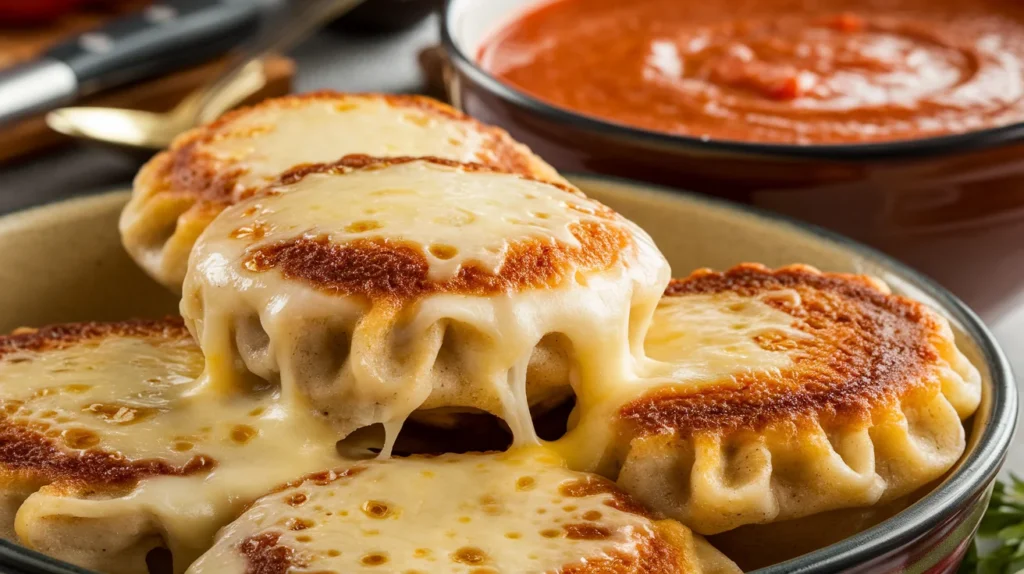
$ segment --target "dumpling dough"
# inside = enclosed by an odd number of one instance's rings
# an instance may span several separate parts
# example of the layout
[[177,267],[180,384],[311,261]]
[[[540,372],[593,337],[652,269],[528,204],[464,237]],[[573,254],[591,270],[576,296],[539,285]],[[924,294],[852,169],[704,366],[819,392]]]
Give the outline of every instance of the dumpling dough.
[[[684,280],[672,281],[657,311],[645,344],[649,357],[655,360],[646,385],[634,389],[631,400],[619,403],[612,449],[621,468],[617,483],[640,500],[706,535],[743,525],[790,519],[832,509],[873,505],[898,498],[945,474],[957,461],[965,449],[965,431],[961,421],[975,412],[980,400],[980,374],[956,347],[949,323],[924,305],[893,294],[878,280],[861,276],[821,273],[805,265],[772,270],[748,263],[722,273],[702,269]],[[583,415],[573,432],[585,437],[588,430],[610,422]]]
[[462,162],[473,162],[542,179],[563,181],[553,169],[499,128],[484,125],[446,105],[422,96],[321,92],[273,99],[228,114],[210,124],[192,130],[178,137],[168,150],[157,155],[142,168],[134,183],[133,196],[121,216],[120,227],[123,243],[130,254],[150,275],[176,292],[180,290],[190,250],[199,234],[221,210],[254,192],[293,167],[303,164],[334,161],[347,154],[366,154],[376,156],[432,156]]
[[448,455],[376,461],[310,476],[259,500],[244,514],[220,533],[216,545],[189,569],[189,574],[241,574],[247,572],[279,574],[292,571],[361,573],[406,572],[458,574],[507,572],[521,574],[562,573],[709,574],[739,573],[738,567],[700,538],[672,520],[657,520],[605,478],[568,471],[556,457],[534,448],[499,454]]
[[282,482],[343,463],[335,448],[334,433],[316,420],[284,417],[273,392],[225,398],[190,398],[204,361],[180,319],[61,325],[0,337],[0,535],[61,560],[109,574],[145,574],[147,553],[156,548],[169,548],[176,572],[181,572],[211,545],[216,531],[243,510],[244,506]]
[[570,394],[570,384],[584,386],[596,378],[627,377],[632,372],[650,317],[668,280],[668,265],[645,232],[629,221],[570,186],[438,159],[348,157],[338,162],[296,169],[257,195],[222,212],[201,235],[189,263],[180,310],[206,355],[208,388],[216,392],[246,392],[251,375],[280,384],[285,397],[298,409],[309,409],[331,420],[342,436],[364,426],[384,422],[392,439],[413,410],[457,407],[491,412],[505,421],[520,444],[535,440],[529,405]]

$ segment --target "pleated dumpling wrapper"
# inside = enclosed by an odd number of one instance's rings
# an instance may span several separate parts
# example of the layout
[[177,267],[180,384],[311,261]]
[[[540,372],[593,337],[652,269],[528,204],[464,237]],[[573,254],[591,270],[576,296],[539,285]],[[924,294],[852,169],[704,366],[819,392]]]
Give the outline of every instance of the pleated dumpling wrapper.
[[644,230],[572,187],[469,164],[419,158],[374,159],[358,156],[293,171],[255,196],[222,212],[201,236],[191,257],[180,311],[206,355],[208,387],[216,392],[242,392],[264,380],[278,383],[295,408],[312,410],[332,421],[342,436],[367,425],[384,423],[391,441],[414,410],[458,408],[490,412],[507,422],[519,444],[535,440],[529,406],[560,401],[572,393],[570,383],[582,385],[601,377],[630,377],[651,315],[670,276],[667,263]]
[[949,323],[923,304],[892,294],[881,281],[863,276],[823,273],[802,265],[773,270],[747,263],[722,273],[703,270],[670,285],[656,313],[644,346],[655,362],[648,383],[612,400],[615,422],[584,417],[573,433],[592,448],[598,448],[601,424],[616,428],[611,449],[620,468],[618,483],[638,499],[706,535],[743,525],[790,519],[833,509],[873,505],[905,495],[944,475],[958,460],[966,447],[963,420],[974,412],[980,401],[980,374],[957,347]]
[[539,178],[562,181],[554,170],[499,128],[483,125],[445,104],[418,95],[318,93],[270,99],[257,105],[232,112],[211,123],[186,132],[142,168],[134,182],[133,194],[120,219],[122,240],[129,253],[150,275],[176,292],[181,288],[190,251],[198,235],[218,212],[269,183],[296,165],[333,161],[347,154],[366,154],[376,156],[432,156],[457,161],[478,163]]
[[458,574],[534,573],[737,574],[738,568],[701,538],[673,520],[657,520],[606,479],[567,470],[556,457],[531,449],[495,454],[448,455],[375,461],[307,477],[257,501],[247,512],[221,532],[213,548],[190,568],[189,574],[324,572],[364,573],[403,572]]
[[59,559],[108,574],[147,574],[147,555],[155,549],[169,549],[175,572],[181,572],[213,543],[214,534],[251,502],[279,484],[307,473],[342,464],[335,448],[334,433],[315,420],[283,417],[273,393],[217,399],[190,399],[203,364],[201,354],[179,319],[166,320],[61,325],[0,336],[0,536]]

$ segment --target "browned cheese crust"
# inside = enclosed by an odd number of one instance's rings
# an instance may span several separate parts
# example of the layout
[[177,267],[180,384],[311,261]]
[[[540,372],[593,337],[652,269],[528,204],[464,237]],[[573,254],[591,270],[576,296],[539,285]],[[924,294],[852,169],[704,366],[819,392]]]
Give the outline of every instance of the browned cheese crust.
[[230,112],[204,127],[188,132],[174,142],[171,148],[154,158],[151,174],[159,192],[190,197],[196,200],[194,210],[218,212],[253,190],[237,190],[238,178],[246,173],[242,167],[225,168],[201,151],[203,145],[217,139],[246,137],[252,134],[230,129],[233,122],[255,110],[274,108],[284,109],[301,106],[310,101],[320,100],[324,101],[339,100],[339,105],[346,105],[342,100],[352,97],[370,97],[381,100],[398,109],[415,109],[440,118],[467,123],[476,132],[486,135],[486,141],[479,155],[480,162],[500,170],[529,175],[535,174],[534,167],[519,145],[502,129],[485,125],[445,104],[424,96],[384,94],[343,94],[327,90],[305,94],[288,96],[265,101],[255,106]]
[[189,337],[188,332],[181,318],[177,316],[160,319],[136,319],[117,322],[88,322],[52,325],[39,328],[20,328],[8,335],[0,335],[0,359],[13,352],[22,351],[43,352],[54,349],[60,349],[91,340],[98,340],[112,336],[170,338]]
[[685,437],[697,433],[734,433],[746,430],[758,431],[787,424],[799,425],[810,420],[845,422],[868,420],[877,413],[884,413],[914,391],[941,384],[926,371],[938,358],[934,342],[941,334],[935,316],[920,303],[881,291],[870,279],[861,276],[816,272],[800,265],[771,270],[756,264],[744,264],[724,272],[698,270],[686,279],[672,281],[665,296],[730,292],[749,297],[782,289],[792,289],[799,293],[801,302],[795,307],[767,297],[762,300],[775,308],[793,316],[793,326],[812,336],[805,339],[793,340],[762,336],[756,343],[768,350],[792,350],[793,366],[777,372],[739,373],[730,381],[693,390],[676,387],[654,392],[623,407],[619,414],[634,427],[639,436],[673,432]]
[[[678,523],[655,522],[654,535],[635,531],[634,552],[611,551],[579,563],[569,564],[557,570],[557,574],[684,574],[692,571],[680,547],[689,541],[680,539]],[[280,543],[281,533],[271,531],[249,536],[236,547],[246,561],[246,574],[286,574],[293,568],[304,566],[293,549]],[[610,481],[602,477],[589,475],[562,485],[558,493],[567,498],[579,498],[608,493],[613,497],[604,503],[611,508],[652,518],[648,511]],[[365,467],[355,466],[350,468],[314,474],[276,489],[275,494],[299,485],[307,481],[323,486],[361,474]],[[587,523],[561,525],[566,539],[598,539],[609,536],[611,532]],[[293,496],[286,501],[291,506],[299,506],[305,503],[305,496]],[[286,525],[289,530],[302,530],[307,527],[300,521],[293,520]],[[497,574],[493,568],[482,567],[472,571],[473,574]]]
[[[89,442],[91,437],[53,430],[43,421],[21,421],[14,418],[22,407],[21,401],[0,401],[0,474],[15,475],[23,479],[43,483],[57,483],[68,486],[117,487],[130,485],[143,478],[160,475],[186,475],[210,471],[216,463],[208,456],[196,455],[180,467],[161,460],[129,460],[119,453],[104,450],[102,443],[73,454],[60,445],[73,442],[76,449]],[[49,326],[37,329],[20,329],[9,335],[0,337],[0,360],[24,360],[4,358],[20,351],[45,352],[115,336],[132,337],[152,337],[156,339],[177,339],[190,337],[180,318],[175,317],[162,320],[134,320],[112,323],[80,323]],[[75,392],[73,384],[62,392]]]
[[[574,207],[589,215],[595,215],[608,222],[586,222],[574,224],[570,230],[580,245],[523,241],[511,244],[500,270],[496,275],[467,264],[452,278],[441,281],[428,280],[429,263],[421,248],[399,242],[368,239],[341,245],[331,243],[326,237],[302,237],[250,249],[243,264],[249,271],[262,272],[278,269],[286,278],[302,281],[316,288],[338,295],[364,295],[373,299],[406,299],[440,293],[455,293],[485,295],[502,292],[515,292],[530,288],[551,288],[571,277],[573,271],[599,271],[614,266],[633,244],[632,239],[613,211],[603,206],[596,211],[582,205]],[[297,166],[261,193],[273,194],[276,186],[293,184],[310,175],[345,173],[354,170],[371,170],[416,161],[424,161],[474,172],[496,172],[484,164],[466,164],[433,157],[421,158],[404,157],[378,158],[362,155],[350,155],[332,163]],[[581,193],[568,185],[544,182],[582,197]],[[257,238],[265,232],[246,228],[235,232],[253,235]]]

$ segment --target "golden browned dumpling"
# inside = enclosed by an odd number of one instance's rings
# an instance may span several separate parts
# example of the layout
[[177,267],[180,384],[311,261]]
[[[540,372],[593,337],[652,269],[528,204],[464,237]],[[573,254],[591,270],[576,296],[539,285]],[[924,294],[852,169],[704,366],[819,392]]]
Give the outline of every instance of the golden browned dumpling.
[[737,566],[674,520],[657,520],[605,478],[568,471],[556,457],[534,448],[499,454],[444,455],[432,458],[418,457],[369,462],[308,477],[259,500],[247,512],[220,532],[216,545],[189,569],[189,574],[283,574],[287,572],[406,573],[481,574],[503,572],[522,574],[559,572],[565,574],[682,574],[739,573]]
[[980,374],[957,348],[948,322],[922,304],[891,294],[881,281],[861,276],[822,273],[802,265],[773,270],[748,263],[722,273],[703,270],[670,285],[657,311],[644,345],[652,363],[644,383],[613,399],[619,434],[602,444],[596,429],[610,421],[596,419],[585,408],[570,438],[593,441],[592,449],[607,444],[621,468],[618,484],[647,504],[674,517],[700,533],[712,534],[746,524],[783,520],[839,508],[872,505],[902,496],[941,476],[953,466],[966,447],[962,421],[976,410],[980,396]]
[[256,106],[235,111],[208,125],[191,130],[175,140],[170,149],[156,156],[142,168],[135,181],[132,199],[123,212],[120,225],[124,245],[136,261],[157,280],[176,291],[180,289],[190,249],[198,235],[218,212],[272,181],[292,167],[303,164],[334,161],[347,154],[366,154],[376,156],[432,156],[462,162],[473,162],[534,177],[562,181],[555,171],[501,129],[483,125],[440,102],[419,96],[322,92],[267,100]]
[[284,417],[271,392],[216,400],[191,398],[203,358],[180,320],[157,321],[62,325],[0,337],[0,530],[0,536],[74,564],[112,574],[145,574],[147,553],[156,548],[169,548],[176,572],[181,572],[211,544],[216,531],[239,513],[244,506],[282,482],[342,463],[335,449],[334,434],[313,420]]
[[296,170],[255,196],[223,211],[201,236],[191,257],[180,310],[206,355],[209,387],[220,392],[245,391],[249,372],[280,385],[285,396],[296,408],[310,409],[330,419],[342,435],[373,423],[385,423],[391,439],[414,410],[456,407],[490,412],[506,421],[520,444],[534,439],[529,406],[571,393],[570,383],[630,375],[650,317],[668,279],[668,265],[642,229],[570,186],[438,159],[396,158],[377,160],[358,156]]

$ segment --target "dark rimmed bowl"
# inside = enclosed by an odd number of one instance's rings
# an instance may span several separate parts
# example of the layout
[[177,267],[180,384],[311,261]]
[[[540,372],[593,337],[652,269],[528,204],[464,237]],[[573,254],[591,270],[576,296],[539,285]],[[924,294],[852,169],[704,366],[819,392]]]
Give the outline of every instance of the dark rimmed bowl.
[[[1006,359],[979,318],[947,291],[920,274],[882,254],[834,234],[778,216],[692,194],[613,179],[580,176],[572,178],[584,191],[625,214],[647,229],[668,258],[678,276],[702,266],[725,268],[743,261],[759,261],[773,267],[801,261],[829,271],[868,273],[887,281],[893,289],[927,303],[949,319],[961,348],[982,371],[983,403],[968,425],[968,450],[956,468],[928,494],[893,517],[830,546],[758,571],[762,574],[846,572],[954,572],[978,524],[998,469],[1007,454],[1016,420],[1016,388]],[[20,326],[84,320],[113,320],[131,317],[154,317],[176,312],[176,298],[149,279],[125,254],[117,234],[117,219],[129,193],[119,192],[72,200],[0,218],[0,333]],[[0,572],[16,574],[84,574],[81,570],[7,542],[0,541]]]
[[450,65],[446,73],[449,95],[456,105],[484,122],[501,125],[560,170],[609,174],[684,188],[766,208],[833,229],[884,250],[937,279],[986,317],[994,317],[1024,294],[1024,210],[1024,124],[945,137],[878,144],[793,146],[705,140],[652,132],[591,118],[551,106],[503,83],[475,64],[479,46],[489,35],[523,11],[547,0],[447,0],[442,20],[442,37]]

